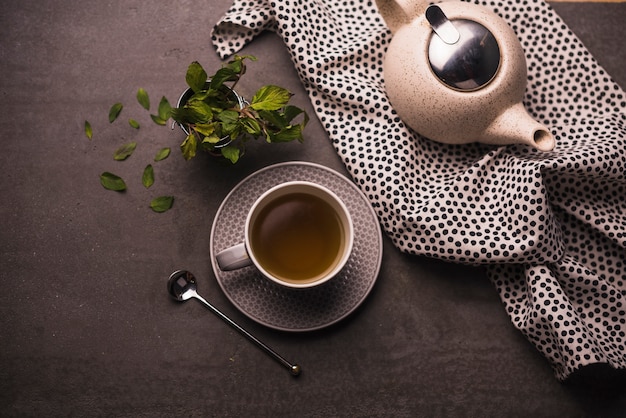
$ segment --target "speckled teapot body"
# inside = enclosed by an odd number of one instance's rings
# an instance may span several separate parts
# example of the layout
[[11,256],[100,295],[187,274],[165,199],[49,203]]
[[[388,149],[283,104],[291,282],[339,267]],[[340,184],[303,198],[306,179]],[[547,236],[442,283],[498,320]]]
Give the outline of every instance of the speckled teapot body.
[[478,22],[492,34],[499,49],[500,59],[494,76],[482,86],[466,90],[450,87],[433,70],[429,56],[432,37],[437,36],[431,23],[426,18],[427,3],[422,0],[376,0],[379,10],[393,34],[393,38],[387,50],[384,65],[385,89],[392,105],[403,121],[421,135],[439,142],[455,144],[478,142],[493,144],[526,144],[546,152],[554,148],[555,140],[549,130],[528,114],[522,103],[527,81],[526,61],[522,47],[514,32],[502,18],[484,7],[459,1],[447,1],[436,5],[452,23],[464,21]]

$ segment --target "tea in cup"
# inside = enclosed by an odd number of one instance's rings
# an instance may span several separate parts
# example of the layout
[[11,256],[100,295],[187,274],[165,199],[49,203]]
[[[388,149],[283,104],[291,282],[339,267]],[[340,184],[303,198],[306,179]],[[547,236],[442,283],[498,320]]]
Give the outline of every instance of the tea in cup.
[[219,268],[224,271],[232,270],[251,265],[255,266],[267,278],[281,285],[293,288],[306,288],[322,284],[337,275],[350,257],[354,240],[353,223],[347,208],[340,198],[324,186],[304,181],[294,181],[280,184],[263,193],[254,203],[248,213],[244,229],[244,242],[219,252],[216,257]]

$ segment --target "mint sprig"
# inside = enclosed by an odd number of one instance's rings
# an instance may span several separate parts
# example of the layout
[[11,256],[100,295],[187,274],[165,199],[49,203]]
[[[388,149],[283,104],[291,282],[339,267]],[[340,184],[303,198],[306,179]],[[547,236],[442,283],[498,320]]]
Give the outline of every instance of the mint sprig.
[[[180,146],[184,158],[188,160],[196,156],[199,149],[219,153],[234,164],[239,160],[245,149],[245,142],[251,138],[264,138],[267,143],[288,142],[296,140],[303,142],[303,130],[309,120],[308,115],[301,109],[288,103],[293,95],[287,89],[274,85],[263,85],[254,95],[250,103],[240,103],[233,89],[246,71],[246,60],[256,61],[256,57],[249,56],[237,56],[209,77],[201,64],[194,60],[188,67],[185,78],[189,88],[195,93],[180,107],[171,109],[171,116],[174,121],[186,128],[189,133]],[[217,143],[231,140],[230,145],[217,147]],[[302,114],[298,122],[293,121]]]

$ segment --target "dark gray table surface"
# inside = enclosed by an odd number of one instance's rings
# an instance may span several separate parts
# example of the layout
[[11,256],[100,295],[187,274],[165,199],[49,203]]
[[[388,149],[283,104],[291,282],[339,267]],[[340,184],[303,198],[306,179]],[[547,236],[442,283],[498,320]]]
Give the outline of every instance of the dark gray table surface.
[[[208,256],[210,225],[222,199],[244,176],[273,163],[303,159],[346,173],[317,118],[306,129],[307,142],[270,147],[254,144],[244,161],[232,168],[204,156],[187,163],[176,153],[157,165],[157,183],[148,191],[141,186],[140,172],[160,146],[176,146],[181,134],[153,124],[134,98],[139,86],[149,91],[154,106],[162,94],[174,101],[184,86],[184,70],[193,59],[212,69],[220,63],[209,41],[210,28],[230,5],[229,0],[165,2],[70,0],[51,2],[25,0],[6,2],[0,17],[0,121],[1,148],[0,261],[0,416],[618,416],[626,414],[626,375],[603,367],[587,367],[563,384],[556,380],[548,363],[510,323],[497,295],[481,269],[400,254],[385,237],[383,263],[377,284],[364,304],[347,319],[329,328],[305,334],[275,331],[250,320],[229,302],[216,283]],[[554,7],[616,81],[626,87],[626,53],[622,40],[626,4],[592,4],[558,3]],[[182,305],[168,299],[165,283],[170,271],[187,268],[197,275],[201,293],[223,311],[289,359],[301,364],[305,372],[296,379],[195,301]],[[274,34],[264,34],[243,50],[259,57],[242,86],[244,94],[263,84],[281,84],[295,92],[294,102],[314,113],[281,41]],[[102,171],[113,171],[127,178],[129,193],[120,194],[103,190],[97,178]],[[152,213],[147,206],[152,196],[173,193],[177,198],[174,208],[165,214]],[[130,139],[140,142],[135,155],[121,164],[109,157],[115,148]],[[118,100],[126,104],[121,121],[108,124],[108,108]],[[92,123],[95,138],[88,142],[82,130],[85,118]],[[135,117],[143,126],[137,133],[126,125],[126,118]]]

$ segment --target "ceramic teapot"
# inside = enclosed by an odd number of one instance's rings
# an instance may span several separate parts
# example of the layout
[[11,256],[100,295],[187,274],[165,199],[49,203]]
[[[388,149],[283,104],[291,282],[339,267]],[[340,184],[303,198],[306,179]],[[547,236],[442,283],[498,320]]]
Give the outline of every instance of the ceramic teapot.
[[542,151],[551,151],[555,145],[555,139],[548,129],[529,115],[522,103],[527,81],[527,69],[523,49],[514,32],[502,18],[484,7],[459,1],[447,1],[432,5],[422,0],[377,0],[377,6],[393,36],[386,53],[383,68],[386,92],[392,105],[402,120],[415,131],[428,138],[442,143],[459,144],[474,142],[494,144],[526,144]]

